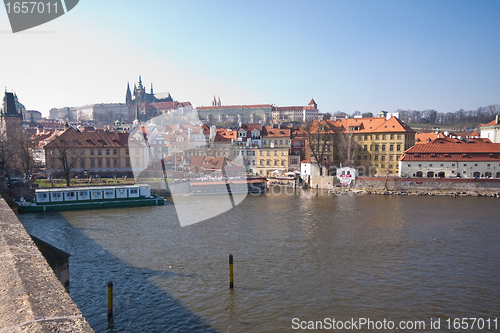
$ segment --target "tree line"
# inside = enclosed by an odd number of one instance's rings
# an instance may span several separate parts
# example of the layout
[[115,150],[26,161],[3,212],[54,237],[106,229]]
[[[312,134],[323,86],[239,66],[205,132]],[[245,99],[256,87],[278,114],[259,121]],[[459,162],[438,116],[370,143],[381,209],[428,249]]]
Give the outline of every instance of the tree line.
[[[422,111],[418,110],[407,110],[399,109],[395,112],[399,113],[399,119],[406,123],[413,124],[451,125],[468,123],[471,124],[482,124],[487,123],[493,120],[497,114],[500,114],[500,105],[496,104],[492,104],[484,107],[479,107],[474,110],[467,110],[461,109],[457,111],[443,113],[433,109],[427,109]],[[339,118],[344,118],[349,115],[344,112],[337,111],[336,113],[326,113],[325,119],[329,119],[333,116]],[[361,116],[364,118],[377,116],[370,112],[363,113],[359,111],[355,111],[350,117]]]

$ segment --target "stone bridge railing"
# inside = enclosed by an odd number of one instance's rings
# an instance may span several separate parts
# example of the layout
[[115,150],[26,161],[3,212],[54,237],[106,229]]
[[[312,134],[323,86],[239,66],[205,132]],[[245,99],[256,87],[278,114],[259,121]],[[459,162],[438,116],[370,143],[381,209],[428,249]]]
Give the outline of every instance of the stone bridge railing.
[[72,300],[20,222],[4,200],[0,197],[0,333],[13,332],[94,332],[76,305]]

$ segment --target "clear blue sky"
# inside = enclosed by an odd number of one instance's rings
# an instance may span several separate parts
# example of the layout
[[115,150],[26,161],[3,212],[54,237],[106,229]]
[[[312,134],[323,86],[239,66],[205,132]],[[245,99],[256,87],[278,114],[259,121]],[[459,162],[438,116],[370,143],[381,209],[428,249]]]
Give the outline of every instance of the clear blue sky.
[[10,91],[14,88],[25,107],[47,113],[50,108],[98,103],[124,102],[127,82],[133,87],[140,73],[148,90],[152,81],[155,93],[170,92],[175,100],[192,102],[195,106],[210,105],[214,94],[220,97],[223,105],[271,103],[281,106],[305,105],[314,97],[321,112],[377,112],[381,110],[412,109],[435,109],[442,112],[473,109],[490,104],[500,104],[500,1],[391,0],[341,1],[272,1],[111,1],[81,0],[75,8],[60,18],[21,33],[12,34],[5,10],[0,9],[0,37],[2,41],[0,56],[0,84]]

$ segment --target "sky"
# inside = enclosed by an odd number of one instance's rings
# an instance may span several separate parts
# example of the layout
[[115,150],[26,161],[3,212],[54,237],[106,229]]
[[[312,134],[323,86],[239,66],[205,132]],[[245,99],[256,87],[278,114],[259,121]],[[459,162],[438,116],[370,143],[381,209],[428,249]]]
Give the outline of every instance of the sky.
[[500,102],[500,1],[494,0],[417,0],[343,0],[282,0],[253,1],[186,0],[180,1],[80,0],[77,6],[59,18],[34,28],[13,34],[5,10],[0,9],[0,85],[10,91],[15,91],[27,109],[41,111],[45,117],[51,108],[99,103],[124,103],[127,83],[133,88],[140,74],[148,92],[152,82],[155,93],[170,92],[175,101],[189,101],[195,106],[210,105],[214,95],[219,96],[223,105],[258,104],[274,104],[278,106],[307,105],[313,97],[321,112],[368,112],[434,109],[441,112],[451,112],[461,109],[469,110]]

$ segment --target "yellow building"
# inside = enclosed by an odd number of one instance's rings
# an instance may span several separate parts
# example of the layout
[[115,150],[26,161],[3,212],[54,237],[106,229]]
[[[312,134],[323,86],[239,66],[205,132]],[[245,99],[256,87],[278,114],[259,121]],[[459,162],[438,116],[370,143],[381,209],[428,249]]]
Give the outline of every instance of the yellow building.
[[415,131],[396,117],[391,117],[387,119],[383,117],[373,117],[371,118],[355,118],[332,120],[327,120],[328,124],[321,124],[318,130],[318,124],[316,121],[310,130],[312,137],[317,134],[320,138],[325,135],[327,129],[331,134],[331,147],[325,147],[325,152],[323,156],[328,167],[337,166],[342,163],[354,166],[362,166],[366,168],[365,174],[378,175],[397,175],[399,171],[398,161],[405,150],[413,146],[415,141]]
[[102,131],[88,132],[80,132],[70,127],[60,135],[45,146],[45,154],[47,173],[53,172],[60,173],[70,170],[71,174],[82,175],[85,173],[92,175],[98,175],[107,177],[118,176],[133,176],[130,158],[136,158],[142,160],[144,156],[130,156],[129,152],[128,141],[129,134],[121,132],[106,132]]
[[288,170],[288,159],[290,143],[290,129],[279,125],[272,126],[262,126],[262,144],[260,149],[258,150],[256,158],[256,170],[258,175],[263,176],[272,176],[286,173]]

